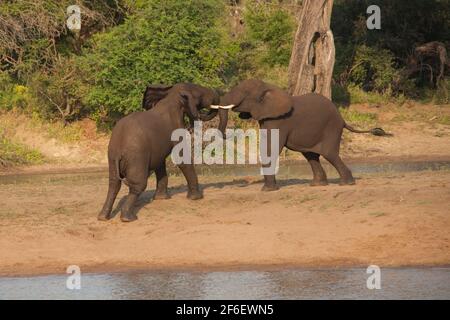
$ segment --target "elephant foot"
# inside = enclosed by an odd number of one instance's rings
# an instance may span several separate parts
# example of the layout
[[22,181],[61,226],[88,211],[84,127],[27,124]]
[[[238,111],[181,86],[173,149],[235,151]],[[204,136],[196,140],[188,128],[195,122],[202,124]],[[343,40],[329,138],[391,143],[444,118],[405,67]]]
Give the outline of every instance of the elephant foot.
[[191,200],[195,200],[202,199],[203,197],[203,195],[201,191],[197,190],[193,191],[188,191],[187,196],[187,198]]
[[326,180],[313,180],[310,184],[310,186],[314,187],[315,186],[324,186],[328,185],[328,181]]
[[127,214],[122,214],[120,218],[122,222],[130,222],[134,221],[138,219],[136,214],[133,214],[129,213]]
[[110,213],[106,212],[102,212],[104,211],[100,212],[98,216],[97,215],[97,220],[102,221],[107,221],[111,219]]
[[157,192],[159,193],[155,193],[153,197],[153,200],[162,200],[169,199],[172,197],[166,192]]
[[267,192],[279,190],[279,187],[276,185],[264,185],[261,190],[265,192]]
[[354,179],[352,178],[348,179],[341,179],[339,185],[343,186],[346,185],[355,185],[356,183]]

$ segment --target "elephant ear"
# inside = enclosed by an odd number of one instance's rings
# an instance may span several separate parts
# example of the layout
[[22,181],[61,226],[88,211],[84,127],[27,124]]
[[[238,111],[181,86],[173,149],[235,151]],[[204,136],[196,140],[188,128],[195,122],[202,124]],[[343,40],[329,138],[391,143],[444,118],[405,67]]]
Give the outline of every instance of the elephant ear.
[[196,97],[190,92],[188,91],[184,90],[180,92],[180,95],[183,101],[183,105],[187,106],[191,116],[196,120],[199,118],[198,110],[198,106],[200,103],[200,99]]
[[282,90],[278,88],[270,88],[265,90],[264,90],[256,106],[251,109],[251,114],[254,119],[259,121],[260,120],[271,118],[277,118],[286,114],[290,112],[293,108],[293,104],[292,97]]
[[170,90],[173,86],[163,85],[149,85],[146,89],[143,96],[142,108],[146,110],[147,110],[151,109],[155,104],[161,100],[166,97]]

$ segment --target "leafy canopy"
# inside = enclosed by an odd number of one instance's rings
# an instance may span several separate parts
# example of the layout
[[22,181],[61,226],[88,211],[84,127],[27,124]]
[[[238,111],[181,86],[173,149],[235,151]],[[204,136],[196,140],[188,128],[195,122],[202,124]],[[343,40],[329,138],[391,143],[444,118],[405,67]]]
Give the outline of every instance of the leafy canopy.
[[141,104],[142,92],[147,84],[187,82],[193,82],[211,87],[223,85],[221,76],[226,67],[229,58],[224,33],[220,27],[218,20],[224,11],[222,1],[214,0],[189,0],[185,1],[169,0],[164,1],[150,0],[139,5],[143,7],[123,23],[105,33],[98,34],[94,37],[91,50],[77,61],[86,76],[87,82],[91,87],[83,102],[99,112],[107,114],[113,112],[125,114],[138,110]]

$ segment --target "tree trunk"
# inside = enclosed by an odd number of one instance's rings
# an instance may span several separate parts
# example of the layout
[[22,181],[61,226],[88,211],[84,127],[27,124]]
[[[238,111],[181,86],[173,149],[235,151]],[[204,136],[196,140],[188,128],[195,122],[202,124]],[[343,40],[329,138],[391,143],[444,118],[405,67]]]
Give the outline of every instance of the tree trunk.
[[289,93],[293,95],[300,95],[312,92],[319,93],[331,99],[331,82],[335,58],[335,50],[333,34],[330,28],[330,24],[333,0],[304,0],[299,19],[298,28],[295,37],[288,71]]

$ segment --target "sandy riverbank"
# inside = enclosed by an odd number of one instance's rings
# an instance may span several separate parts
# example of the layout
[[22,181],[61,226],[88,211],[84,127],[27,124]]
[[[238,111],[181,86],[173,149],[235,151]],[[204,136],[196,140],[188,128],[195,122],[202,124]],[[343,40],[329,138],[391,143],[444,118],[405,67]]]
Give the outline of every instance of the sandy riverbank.
[[[0,211],[0,275],[64,273],[67,266],[73,264],[79,265],[83,271],[109,271],[135,269],[238,268],[265,268],[285,266],[332,267],[376,264],[383,266],[450,265],[450,171],[427,171],[412,173],[359,174],[356,186],[339,186],[333,178],[327,187],[309,187],[309,176],[280,180],[281,190],[263,194],[258,176],[241,178],[201,176],[205,198],[198,201],[187,200],[185,196],[185,181],[179,177],[170,177],[172,200],[151,201],[155,180],[151,178],[148,190],[140,199],[139,221],[128,224],[121,223],[118,217],[108,222],[98,222],[95,217],[106,195],[107,182],[105,177],[68,180],[53,179],[42,185],[42,181],[0,185],[0,197],[2,204]],[[126,188],[122,188],[118,200],[125,195]]]

